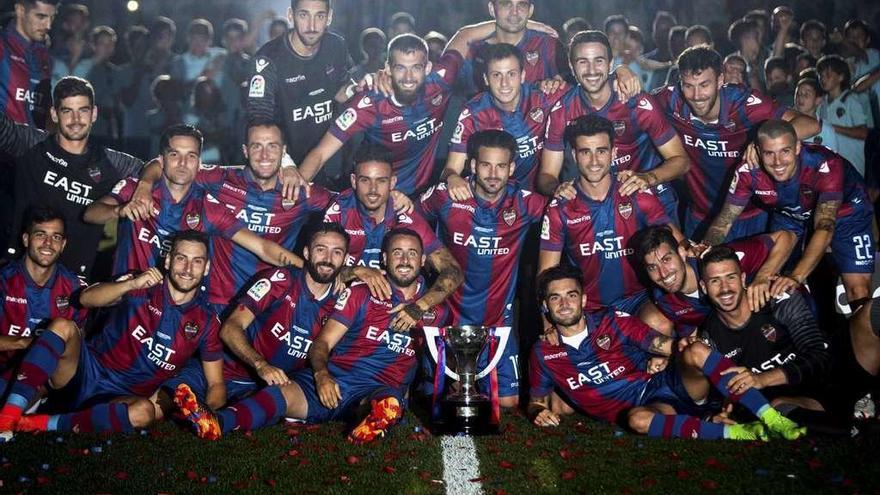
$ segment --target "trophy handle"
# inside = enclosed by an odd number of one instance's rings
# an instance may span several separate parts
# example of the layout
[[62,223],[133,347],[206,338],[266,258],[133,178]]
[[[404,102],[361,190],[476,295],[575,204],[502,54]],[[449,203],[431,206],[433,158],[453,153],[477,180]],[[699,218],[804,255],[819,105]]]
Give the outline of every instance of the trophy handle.
[[[497,346],[495,355],[490,357],[487,367],[477,374],[475,378],[480,379],[486,376],[498,365],[511,334],[511,327],[495,327],[495,334],[499,341]],[[439,327],[429,327],[427,326],[422,328],[426,338],[427,347],[435,364],[438,359],[438,351],[435,338],[439,336],[440,332]],[[447,366],[445,366],[445,374],[454,380],[459,381],[459,375],[452,370]]]

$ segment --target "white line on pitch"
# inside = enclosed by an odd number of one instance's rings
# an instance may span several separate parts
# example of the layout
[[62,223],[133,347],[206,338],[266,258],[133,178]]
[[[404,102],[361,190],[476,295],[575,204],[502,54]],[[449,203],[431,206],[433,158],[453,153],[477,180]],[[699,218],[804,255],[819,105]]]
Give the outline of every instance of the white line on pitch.
[[480,477],[479,464],[474,443],[472,438],[463,436],[443,436],[441,442],[443,454],[443,462],[444,470],[443,474],[447,495],[477,495],[483,493],[481,482],[475,482],[469,481]]

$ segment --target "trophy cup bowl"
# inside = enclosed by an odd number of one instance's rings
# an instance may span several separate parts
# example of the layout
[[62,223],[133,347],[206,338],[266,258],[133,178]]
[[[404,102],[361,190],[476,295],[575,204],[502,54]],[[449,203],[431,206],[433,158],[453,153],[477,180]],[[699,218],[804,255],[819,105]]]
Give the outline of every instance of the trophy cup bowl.
[[489,343],[489,327],[472,325],[452,326],[446,328],[444,341],[449,359],[448,365],[458,376],[458,380],[444,400],[442,406],[445,431],[454,434],[481,435],[497,433],[497,425],[492,424],[492,406],[490,398],[477,390],[478,358]]

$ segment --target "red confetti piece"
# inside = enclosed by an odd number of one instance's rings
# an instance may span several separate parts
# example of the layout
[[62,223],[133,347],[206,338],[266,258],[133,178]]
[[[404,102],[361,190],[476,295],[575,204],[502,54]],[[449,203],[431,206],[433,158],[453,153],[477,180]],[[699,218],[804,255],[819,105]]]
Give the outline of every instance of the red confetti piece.
[[288,451],[288,456],[291,457],[296,457],[300,455],[300,453],[299,451],[295,449],[292,449]]
[[559,451],[559,455],[563,460],[567,460],[571,457],[571,453],[566,449],[560,449]]
[[576,471],[572,470],[568,470],[568,471],[563,472],[561,476],[563,480],[571,480],[575,478],[576,476]]
[[390,466],[385,466],[383,469],[384,472],[388,474],[394,474],[396,471],[396,469]]
[[186,473],[186,477],[190,480],[194,481],[194,480],[198,479],[198,474],[194,471],[191,470]]
[[705,465],[708,467],[715,469],[722,470],[726,469],[726,466],[715,458],[711,457],[706,460]]
[[346,462],[350,465],[358,464],[359,462],[359,457],[352,455],[346,457]]
[[689,479],[691,475],[690,475],[689,471],[681,469],[677,471],[676,476],[679,480],[684,480]]
[[267,485],[274,488],[276,485],[276,480],[272,479],[267,479],[266,482]]
[[495,495],[507,495],[507,493],[505,490],[501,489],[497,489],[494,491]]
[[484,477],[476,477],[478,478],[473,478],[469,480],[469,482],[476,483],[480,483],[486,480],[488,478]]
[[429,481],[431,478],[431,473],[427,471],[420,471],[418,475],[423,481]]
[[657,484],[657,480],[652,478],[646,478],[642,480],[642,485],[647,488],[653,487],[653,486]]
[[499,467],[503,468],[504,469],[511,469],[513,468],[513,464],[505,460],[503,460],[499,462]]
[[350,480],[350,478],[348,476],[344,475],[340,475],[339,479],[343,482],[349,482]]
[[37,485],[44,485],[49,483],[49,478],[44,476],[38,476],[37,475],[36,480]]
[[819,460],[815,458],[808,460],[807,463],[808,467],[812,470],[814,470],[818,469],[822,467],[822,462]]
[[713,491],[718,489],[718,484],[716,481],[712,480],[703,480],[701,483],[703,489],[707,490],[711,490]]
[[120,471],[115,474],[116,479],[122,481],[127,480],[129,477],[128,473],[124,471]]

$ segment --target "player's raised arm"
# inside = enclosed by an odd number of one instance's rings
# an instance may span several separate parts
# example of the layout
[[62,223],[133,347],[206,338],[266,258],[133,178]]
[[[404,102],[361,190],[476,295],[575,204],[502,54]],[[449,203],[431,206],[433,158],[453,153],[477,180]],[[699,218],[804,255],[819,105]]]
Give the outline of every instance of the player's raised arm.
[[104,282],[93,285],[84,289],[80,295],[79,300],[81,305],[86,308],[93,308],[104,307],[112,305],[127,294],[135,290],[143,290],[148,289],[162,283],[163,279],[163,275],[157,267],[152,267],[135,277],[125,280],[117,282]]
[[771,290],[773,281],[788,258],[797,242],[797,235],[793,232],[785,230],[780,230],[767,234],[774,243],[766,259],[757,272],[747,288],[747,295],[752,311],[759,311],[772,297],[777,296]]
[[291,265],[297,268],[303,268],[303,261],[300,257],[272,241],[258,236],[245,227],[241,229],[232,236],[232,241],[253,253],[263,261],[274,266],[286,266]]
[[299,171],[304,180],[308,181],[312,180],[328,160],[334,156],[342,147],[344,143],[328,131],[324,135],[316,147],[308,153],[299,167]]
[[793,110],[787,110],[782,114],[782,119],[788,121],[794,128],[797,134],[798,141],[805,140],[818,134],[821,132],[821,125],[817,119]]
[[119,218],[122,207],[117,199],[109,195],[101,198],[94,202],[85,209],[83,213],[83,221],[87,223],[101,225],[105,224],[110,221]]

